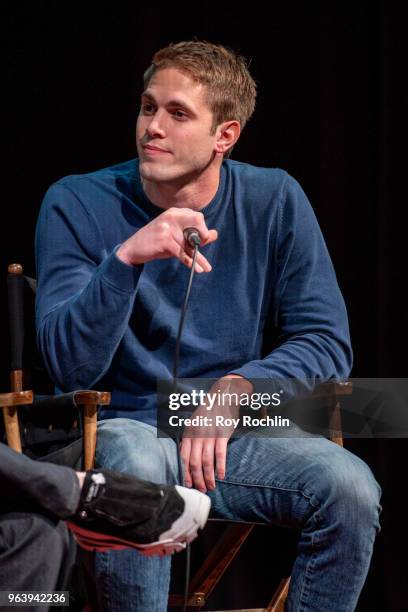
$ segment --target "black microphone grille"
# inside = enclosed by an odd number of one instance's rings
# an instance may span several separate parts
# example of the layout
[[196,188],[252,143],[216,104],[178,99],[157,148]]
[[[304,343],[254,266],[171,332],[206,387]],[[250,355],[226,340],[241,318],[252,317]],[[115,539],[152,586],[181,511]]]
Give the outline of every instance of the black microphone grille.
[[197,229],[193,227],[188,227],[183,230],[183,232],[185,239],[192,248],[196,246],[200,246],[201,242],[200,235]]

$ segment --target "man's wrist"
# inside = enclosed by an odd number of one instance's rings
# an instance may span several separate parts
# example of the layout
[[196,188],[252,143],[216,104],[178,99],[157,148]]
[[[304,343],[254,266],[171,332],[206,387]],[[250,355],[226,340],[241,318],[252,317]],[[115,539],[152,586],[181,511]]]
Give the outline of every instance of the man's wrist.
[[118,248],[116,252],[116,256],[124,263],[131,266],[136,265],[144,262],[138,261],[136,262],[131,256],[130,250],[127,248],[126,243],[124,243]]
[[254,392],[255,388],[252,382],[246,378],[241,375],[235,374],[227,374],[227,375],[223,377],[219,380],[238,379],[241,381],[238,386],[242,387],[242,391],[240,392],[246,393],[250,395]]

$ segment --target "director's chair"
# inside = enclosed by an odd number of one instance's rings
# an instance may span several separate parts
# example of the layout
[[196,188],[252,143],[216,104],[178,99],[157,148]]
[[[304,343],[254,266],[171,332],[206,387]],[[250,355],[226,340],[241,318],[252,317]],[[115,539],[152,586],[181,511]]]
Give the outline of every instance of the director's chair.
[[[59,395],[37,395],[25,390],[40,381],[39,387],[44,388],[45,369],[35,349],[34,308],[35,280],[24,276],[22,265],[12,263],[8,268],[7,286],[8,292],[11,367],[11,393],[3,395],[1,407],[3,412],[5,436],[8,445],[18,452],[24,452],[32,458],[69,465],[77,469],[88,469],[93,468],[96,445],[97,409],[99,405],[106,405],[110,403],[110,393],[101,391],[81,390]],[[33,364],[31,368],[24,367],[29,359]],[[32,401],[25,401],[30,396]]]

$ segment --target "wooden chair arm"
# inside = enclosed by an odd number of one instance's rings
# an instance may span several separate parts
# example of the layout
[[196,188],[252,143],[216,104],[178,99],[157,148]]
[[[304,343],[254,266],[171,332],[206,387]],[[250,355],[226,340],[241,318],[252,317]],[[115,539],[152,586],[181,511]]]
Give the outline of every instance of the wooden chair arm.
[[[108,405],[111,400],[111,394],[108,392],[88,390],[75,391],[73,396],[75,404],[83,409],[83,431],[84,453],[84,470],[93,469],[96,447],[97,423],[97,409],[98,405]],[[7,442],[10,447],[16,451],[21,453],[22,449],[19,424],[17,410],[17,406],[31,404],[33,403],[33,391],[16,391],[10,393],[0,394],[0,407],[3,407],[3,412]]]
[[33,393],[30,389],[25,391],[20,391],[0,394],[0,407],[14,407],[20,405],[33,404]]
[[8,393],[0,394],[0,406],[2,407],[7,441],[8,445],[17,452],[22,452],[20,433],[17,411],[17,406],[22,405],[32,404],[33,400],[33,391],[19,391]]
[[352,381],[347,380],[345,381],[330,381],[323,383],[316,387],[312,394],[312,398],[326,397],[331,398],[335,398],[339,396],[344,396],[352,394]]
[[83,390],[74,392],[74,400],[77,405],[84,405],[91,404],[102,405],[106,405],[110,404],[111,398],[111,393],[103,391]]

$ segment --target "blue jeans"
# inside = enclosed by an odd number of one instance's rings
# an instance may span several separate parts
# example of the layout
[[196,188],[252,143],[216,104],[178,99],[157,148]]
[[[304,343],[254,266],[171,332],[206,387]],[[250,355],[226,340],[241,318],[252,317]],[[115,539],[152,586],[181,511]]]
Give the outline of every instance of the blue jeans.
[[[236,520],[259,521],[280,526],[297,528],[301,531],[286,607],[288,612],[352,612],[355,608],[368,571],[376,534],[379,530],[380,488],[367,465],[355,455],[320,436],[306,437],[294,425],[290,437],[243,437],[229,441],[225,480],[216,480],[216,490],[209,492],[212,502],[212,516]],[[123,611],[162,612],[166,611],[170,574],[170,558],[145,558],[136,551],[128,550],[97,554],[96,569],[102,610]],[[155,428],[133,420],[113,419],[100,422],[98,428],[97,465],[115,469],[158,482],[176,483],[178,474],[176,444],[172,439],[157,438]]]

